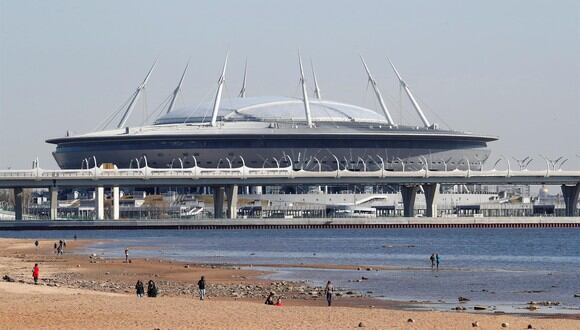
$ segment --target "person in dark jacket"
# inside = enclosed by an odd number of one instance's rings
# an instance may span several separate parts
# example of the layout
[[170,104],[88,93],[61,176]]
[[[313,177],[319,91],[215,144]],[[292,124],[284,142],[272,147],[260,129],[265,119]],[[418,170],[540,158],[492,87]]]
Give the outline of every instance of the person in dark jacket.
[[144,296],[144,285],[142,281],[138,280],[135,287],[137,296],[138,297],[140,298]]
[[266,305],[274,305],[274,292],[270,292],[270,293],[267,298],[265,302]]
[[147,295],[149,297],[156,297],[158,294],[158,290],[154,282],[155,281],[149,280],[148,284]]
[[200,300],[204,300],[206,292],[205,286],[206,284],[204,276],[201,276],[201,279],[197,282],[198,286],[200,298]]

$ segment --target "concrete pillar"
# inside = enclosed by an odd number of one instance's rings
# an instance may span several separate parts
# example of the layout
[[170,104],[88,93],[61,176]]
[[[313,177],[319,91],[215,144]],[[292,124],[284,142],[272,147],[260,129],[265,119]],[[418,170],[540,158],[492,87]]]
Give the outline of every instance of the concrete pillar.
[[56,220],[58,216],[58,188],[56,187],[51,187],[49,188],[50,200],[50,220]]
[[563,185],[561,187],[565,204],[566,209],[565,214],[567,216],[576,216],[578,200],[580,191],[580,183],[573,186]]
[[14,188],[14,196],[15,204],[14,202],[15,220],[18,221],[23,220],[24,207],[23,202],[23,188]]
[[112,188],[112,194],[113,202],[112,206],[113,210],[113,220],[119,220],[120,216],[119,202],[120,196],[119,186],[115,186],[113,187]]
[[400,186],[404,209],[404,217],[414,217],[414,210],[416,195],[418,187],[419,186]]
[[226,194],[227,202],[227,218],[231,219],[235,219],[237,216],[237,210],[238,190],[238,186],[236,185],[228,185],[225,190]]
[[95,202],[96,220],[104,220],[104,187],[100,186],[101,187],[96,187],[95,196]]
[[439,184],[426,184],[422,185],[424,192],[426,204],[426,212],[425,217],[437,217],[437,197],[439,193]]
[[219,219],[223,218],[223,214],[224,194],[224,187],[222,186],[214,186],[213,189],[214,211],[214,218]]

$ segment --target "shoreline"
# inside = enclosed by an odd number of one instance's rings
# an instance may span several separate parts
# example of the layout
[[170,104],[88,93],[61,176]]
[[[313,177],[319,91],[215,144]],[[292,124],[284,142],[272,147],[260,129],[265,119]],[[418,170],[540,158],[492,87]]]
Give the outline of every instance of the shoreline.
[[[157,282],[161,290],[161,298],[144,300],[171,301],[168,305],[196,303],[194,283],[202,273],[208,280],[208,302],[222,306],[234,305],[244,309],[263,309],[264,294],[271,291],[283,296],[286,307],[283,311],[322,313],[339,311],[354,320],[362,314],[372,313],[368,322],[372,326],[374,318],[378,318],[396,315],[408,315],[412,318],[429,320],[442,329],[449,328],[449,322],[464,322],[468,319],[477,319],[481,323],[489,321],[498,326],[497,319],[509,319],[510,324],[548,322],[553,325],[547,328],[573,329],[580,326],[580,315],[554,314],[505,314],[481,313],[474,311],[428,311],[408,309],[415,302],[400,302],[368,297],[336,297],[336,307],[327,308],[319,289],[302,282],[268,280],[261,278],[269,272],[253,269],[247,269],[240,265],[190,264],[154,258],[131,259],[131,263],[125,263],[119,258],[90,257],[76,252],[88,246],[105,240],[89,240],[67,241],[67,249],[64,256],[55,256],[52,252],[52,241],[42,240],[37,253],[31,239],[2,239],[0,241],[0,274],[14,277],[15,283],[0,282],[0,292],[9,298],[24,299],[22,308],[27,309],[26,298],[30,295],[50,295],[60,300],[85,298],[89,300],[134,300],[134,282],[136,278],[147,281],[149,276]],[[30,270],[37,259],[41,265],[41,285],[33,287]],[[263,326],[249,322],[248,328]],[[271,313],[272,306],[266,306],[265,313]],[[1,308],[7,307],[8,302],[0,303]],[[223,326],[233,327],[235,322]],[[283,327],[293,327],[285,322]],[[340,329],[346,324],[337,324]],[[175,328],[179,324],[169,323]],[[324,268],[333,265],[319,265]],[[465,329],[471,323],[465,323]],[[0,319],[0,324],[7,320]],[[17,309],[16,314],[23,312]]]
[[428,218],[424,217],[360,218],[304,218],[282,219],[259,218],[255,219],[206,219],[186,220],[182,219],[118,220],[14,220],[0,221],[0,231],[45,230],[119,230],[128,229],[135,230],[158,229],[195,230],[207,230],[222,229],[227,230],[310,229],[402,229],[406,228],[421,229],[456,228],[486,228],[491,229],[514,228],[580,228],[580,217],[554,217],[530,216],[528,217],[487,217],[483,218],[463,217],[450,217]]

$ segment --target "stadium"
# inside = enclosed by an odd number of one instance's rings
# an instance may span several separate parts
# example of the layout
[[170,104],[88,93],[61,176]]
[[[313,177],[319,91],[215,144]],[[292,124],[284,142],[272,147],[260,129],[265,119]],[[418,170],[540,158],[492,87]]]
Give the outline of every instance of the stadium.
[[423,126],[407,126],[395,123],[377,85],[361,56],[364,68],[380,107],[378,111],[360,106],[322,99],[315,73],[313,98],[309,95],[301,60],[299,65],[302,98],[294,98],[279,96],[246,96],[246,77],[238,97],[222,98],[227,62],[226,58],[213,101],[190,107],[175,108],[175,99],[180,92],[186,68],[163,113],[152,124],[138,127],[128,127],[126,123],[155,66],[150,69],[146,77],[129,100],[127,107],[114,114],[108,121],[121,117],[115,128],[51,139],[46,142],[57,145],[53,156],[62,169],[72,169],[112,163],[121,168],[146,166],[159,168],[200,166],[206,168],[247,166],[252,167],[282,167],[292,166],[296,169],[329,171],[338,169],[367,170],[382,168],[395,171],[417,170],[423,168],[434,171],[460,169],[478,170],[489,157],[490,151],[487,144],[497,138],[460,131],[442,129],[428,120],[415,97],[392,63],[391,64],[407,97],[421,120]]

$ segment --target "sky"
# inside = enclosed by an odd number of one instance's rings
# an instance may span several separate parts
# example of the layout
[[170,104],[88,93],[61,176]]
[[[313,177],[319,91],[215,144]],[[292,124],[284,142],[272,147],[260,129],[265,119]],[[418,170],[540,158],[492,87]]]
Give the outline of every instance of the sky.
[[499,140],[490,144],[493,160],[500,156],[535,159],[530,167],[546,168],[541,156],[570,158],[564,168],[580,168],[580,1],[417,1],[144,1],[0,1],[0,168],[29,168],[37,156],[42,168],[57,168],[51,154],[55,146],[45,143],[45,139],[64,136],[67,131],[78,133],[90,132],[129,98],[157,57],[158,63],[142,98],[128,123],[138,125],[172,92],[188,60],[191,66],[176,106],[196,105],[211,100],[226,52],[230,53],[224,98],[236,96],[241,86],[244,63],[248,59],[247,95],[275,95],[300,97],[297,53],[299,48],[305,63],[310,93],[313,89],[309,61],[314,63],[323,98],[355,104],[380,111],[361,64],[359,54],[364,56],[397,122],[419,124],[418,118],[399,86],[386,58],[390,57],[420,101],[429,119],[444,127],[498,136]]

